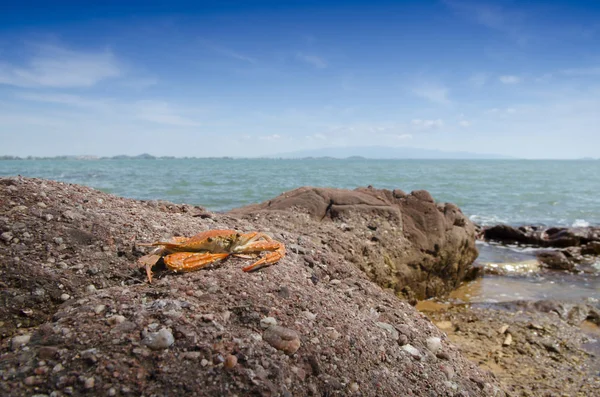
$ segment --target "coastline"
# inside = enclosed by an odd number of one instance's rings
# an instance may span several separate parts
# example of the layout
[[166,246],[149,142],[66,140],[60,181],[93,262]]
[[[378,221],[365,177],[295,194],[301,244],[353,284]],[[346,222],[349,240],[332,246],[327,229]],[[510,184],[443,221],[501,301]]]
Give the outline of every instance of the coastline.
[[[447,393],[467,392],[471,395],[501,395],[505,392],[558,393],[569,384],[569,392],[591,395],[599,390],[598,375],[593,372],[598,360],[579,346],[590,339],[576,326],[552,312],[534,311],[527,322],[501,306],[433,316],[440,329],[391,292],[373,283],[350,259],[358,253],[333,249],[327,229],[333,226],[338,236],[357,235],[365,244],[360,229],[381,240],[374,232],[387,230],[384,226],[355,223],[342,217],[321,223],[311,220],[310,212],[278,210],[217,214],[200,207],[159,201],[141,201],[115,197],[84,187],[45,180],[18,178],[1,178],[3,224],[12,232],[0,244],[3,259],[2,278],[8,301],[2,314],[2,349],[0,367],[4,391],[15,396],[51,391],[83,393],[90,390],[125,393],[118,383],[132,392],[193,391],[203,396],[213,393],[329,393],[333,395],[396,395],[411,391]],[[159,270],[155,284],[148,285],[134,262],[144,253],[137,243],[214,228],[266,231],[289,246],[288,255],[280,263],[255,273],[241,273],[237,259],[195,273],[177,274]],[[290,356],[269,343],[263,323],[272,323],[294,331],[301,348]],[[525,371],[535,371],[536,377],[522,378],[509,371],[500,376],[496,367],[474,360],[495,375],[480,369],[463,357],[475,358],[491,348],[493,361]],[[174,338],[173,345],[150,348],[160,332]],[[455,338],[457,324],[466,341]],[[424,195],[416,203],[429,203],[430,197]],[[480,345],[472,355],[468,343]],[[508,334],[514,340],[503,347]],[[577,362],[577,372],[569,371]],[[558,352],[547,346],[559,346]],[[551,363],[539,368],[539,362]],[[513,360],[504,364],[503,357]]]

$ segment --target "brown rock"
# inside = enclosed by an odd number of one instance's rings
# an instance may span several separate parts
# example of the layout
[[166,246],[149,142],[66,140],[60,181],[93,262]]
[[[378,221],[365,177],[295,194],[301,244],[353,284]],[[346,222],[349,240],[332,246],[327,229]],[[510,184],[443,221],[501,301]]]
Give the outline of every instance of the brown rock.
[[296,331],[280,326],[272,325],[263,332],[263,339],[276,349],[281,350],[290,355],[294,354],[299,348],[301,344],[300,339]]

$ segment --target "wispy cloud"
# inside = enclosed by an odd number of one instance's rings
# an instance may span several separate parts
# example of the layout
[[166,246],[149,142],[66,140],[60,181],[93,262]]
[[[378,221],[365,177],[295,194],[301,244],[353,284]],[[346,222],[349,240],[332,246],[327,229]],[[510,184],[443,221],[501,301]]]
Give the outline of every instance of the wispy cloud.
[[24,87],[53,87],[57,88],[90,87],[103,80],[120,76],[122,72],[115,56],[108,50],[97,52],[81,52],[55,46],[35,46],[34,54],[26,64],[18,65],[4,62],[0,64],[0,84]]
[[499,76],[499,80],[504,84],[516,84],[520,82],[521,80],[521,78],[517,76],[513,75],[501,75],[503,76]]
[[427,130],[443,128],[444,124],[443,120],[439,119],[432,120],[414,119],[411,121],[411,125],[416,128],[422,130]]
[[211,50],[223,56],[252,64],[256,64],[257,60],[254,58],[224,46],[215,44],[214,42],[204,39],[200,39],[200,43],[206,48]]
[[261,140],[272,141],[277,140],[281,138],[282,137],[278,134],[273,134],[271,135],[260,136],[257,138]]
[[523,26],[525,22],[525,15],[520,11],[515,11],[495,4],[491,4],[487,2],[474,1],[441,0],[450,8],[463,17],[473,22],[491,29],[505,33],[521,44],[527,43],[529,37],[525,32]]
[[315,55],[300,53],[302,52],[298,52],[297,54],[296,52],[296,58],[301,61],[310,65],[318,69],[323,69],[328,67],[328,64],[326,60],[321,57]]
[[467,128],[471,126],[471,122],[466,120],[462,120],[460,121],[459,122],[459,126],[464,127],[462,128]]
[[435,103],[442,104],[446,105],[452,103],[448,97],[449,90],[444,86],[436,84],[430,83],[425,83],[427,84],[422,84],[412,89],[412,92],[416,95],[420,97],[428,100]]

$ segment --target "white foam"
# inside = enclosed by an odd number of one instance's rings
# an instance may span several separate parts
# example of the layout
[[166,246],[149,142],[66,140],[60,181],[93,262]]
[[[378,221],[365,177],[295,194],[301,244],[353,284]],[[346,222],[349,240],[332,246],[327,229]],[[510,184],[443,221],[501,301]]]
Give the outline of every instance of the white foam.
[[572,227],[586,227],[590,226],[590,223],[582,219],[576,219],[574,223],[573,222]]

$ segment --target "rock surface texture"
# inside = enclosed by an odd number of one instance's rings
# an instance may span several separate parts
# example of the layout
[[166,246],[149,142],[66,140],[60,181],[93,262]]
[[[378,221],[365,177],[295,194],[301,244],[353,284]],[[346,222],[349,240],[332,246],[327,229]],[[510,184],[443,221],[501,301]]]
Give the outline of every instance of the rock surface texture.
[[[288,221],[280,223],[280,228],[300,236],[299,242],[312,241],[316,246],[327,247],[359,267],[372,280],[384,288],[390,288],[409,299],[421,299],[445,294],[456,288],[468,275],[472,264],[478,254],[475,245],[475,228],[456,205],[436,203],[428,192],[421,190],[407,194],[398,190],[391,191],[371,188],[360,188],[352,191],[339,189],[303,187],[283,194],[270,201],[237,209],[231,212],[232,215],[246,215],[246,219],[274,214]],[[305,214],[303,218],[297,214]]]
[[[202,208],[155,201],[145,202],[115,197],[81,186],[21,177],[0,179],[0,337],[0,395],[13,396],[49,395],[139,395],[390,396],[505,396],[496,379],[467,360],[433,324],[409,305],[371,281],[389,279],[394,287],[403,276],[407,280],[448,277],[458,280],[475,251],[468,239],[473,229],[454,205],[437,206],[425,192],[405,194],[371,190],[339,195],[357,201],[339,201],[336,195],[326,196],[325,205],[299,213],[288,211],[245,211],[235,214],[212,214]],[[239,269],[251,259],[232,258],[196,272],[179,274],[155,267],[155,281],[149,285],[135,261],[149,250],[137,243],[224,228],[265,231],[288,246],[288,255],[277,264],[248,274]],[[448,289],[442,281],[431,281],[428,294]],[[407,251],[393,255],[382,247],[393,242]],[[450,244],[464,247],[460,254],[451,254]],[[357,256],[364,273],[350,259]],[[385,254],[390,268],[385,268]]]

